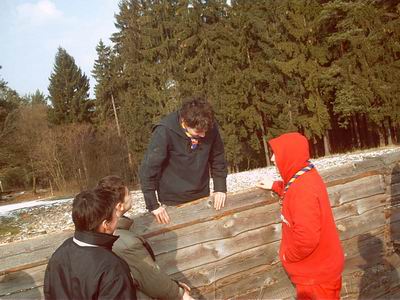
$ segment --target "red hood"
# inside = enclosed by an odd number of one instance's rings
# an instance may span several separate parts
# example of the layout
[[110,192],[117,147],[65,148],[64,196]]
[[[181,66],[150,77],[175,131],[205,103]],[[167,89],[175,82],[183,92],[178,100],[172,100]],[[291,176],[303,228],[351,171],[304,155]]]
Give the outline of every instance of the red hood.
[[304,167],[308,165],[309,155],[309,145],[307,140],[304,136],[296,132],[284,134],[276,138],[270,140],[269,144],[272,149],[275,156],[275,163],[278,169],[285,184],[288,182],[295,173]]

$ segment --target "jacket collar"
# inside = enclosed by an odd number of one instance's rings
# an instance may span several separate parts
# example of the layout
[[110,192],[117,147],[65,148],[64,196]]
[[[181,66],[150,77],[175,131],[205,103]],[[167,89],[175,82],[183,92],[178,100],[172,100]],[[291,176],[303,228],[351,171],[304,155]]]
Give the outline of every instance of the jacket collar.
[[116,236],[109,234],[101,233],[86,231],[75,231],[74,236],[75,239],[84,243],[96,246],[103,247],[108,248],[106,249],[111,249],[114,243],[118,238],[120,236]]

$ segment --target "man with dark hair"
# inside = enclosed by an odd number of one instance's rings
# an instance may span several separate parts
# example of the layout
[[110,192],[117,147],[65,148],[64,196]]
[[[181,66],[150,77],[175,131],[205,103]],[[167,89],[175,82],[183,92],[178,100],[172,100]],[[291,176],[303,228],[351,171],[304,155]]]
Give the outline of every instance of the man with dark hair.
[[111,251],[113,244],[119,237],[112,235],[116,228],[118,219],[115,208],[119,200],[119,195],[112,191],[101,189],[96,189],[92,191],[83,191],[74,198],[72,208],[72,218],[75,225],[74,237],[67,239],[55,252],[50,259],[46,269],[44,283],[44,294],[46,299],[136,299],[136,292],[128,264]]
[[[98,182],[98,188],[109,190],[118,193],[119,203],[117,203],[116,208],[119,212],[118,215],[122,216],[118,223],[117,229],[114,233],[120,237],[113,245],[113,251],[128,263],[129,267],[138,287],[137,296],[138,299],[155,299],[174,300],[179,299],[188,300],[192,299],[189,294],[190,288],[185,284],[173,280],[159,268],[155,260],[154,254],[150,245],[144,238],[137,236],[132,232],[134,230],[133,221],[122,215],[131,208],[132,204],[128,189],[123,180],[119,176],[111,175],[103,178]],[[130,227],[132,231],[127,230]]]
[[139,172],[141,185],[147,208],[156,218],[159,223],[167,224],[171,220],[164,206],[174,206],[208,196],[210,192],[209,182],[211,173],[214,186],[214,207],[218,210],[225,206],[226,194],[226,184],[227,168],[224,153],[224,148],[211,106],[205,99],[195,97],[185,101],[179,111],[171,113],[162,119],[153,129],[153,134]]

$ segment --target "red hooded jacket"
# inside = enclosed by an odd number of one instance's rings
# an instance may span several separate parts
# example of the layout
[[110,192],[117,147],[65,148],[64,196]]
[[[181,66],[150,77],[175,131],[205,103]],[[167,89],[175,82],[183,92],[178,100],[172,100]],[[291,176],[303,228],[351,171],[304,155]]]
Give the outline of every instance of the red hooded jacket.
[[284,267],[294,283],[309,285],[325,283],[339,279],[343,270],[344,260],[343,252],[334,220],[325,184],[315,168],[297,178],[290,186],[285,195],[284,188],[287,182],[300,170],[308,165],[309,155],[308,140],[299,133],[289,133],[268,141],[275,155],[275,163],[283,180],[274,182],[272,189],[281,196],[283,196],[282,215],[282,239],[280,249],[280,258]]

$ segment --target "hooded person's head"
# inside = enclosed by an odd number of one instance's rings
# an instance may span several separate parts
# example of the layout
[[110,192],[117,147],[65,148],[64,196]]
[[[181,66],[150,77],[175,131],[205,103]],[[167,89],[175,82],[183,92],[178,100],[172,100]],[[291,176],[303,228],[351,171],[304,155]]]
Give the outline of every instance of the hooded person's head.
[[304,167],[308,165],[308,161],[310,157],[309,152],[309,147],[308,140],[304,136],[296,132],[284,134],[276,138],[272,139],[268,142],[275,156],[275,164],[284,182],[287,183],[291,178],[295,174]]

